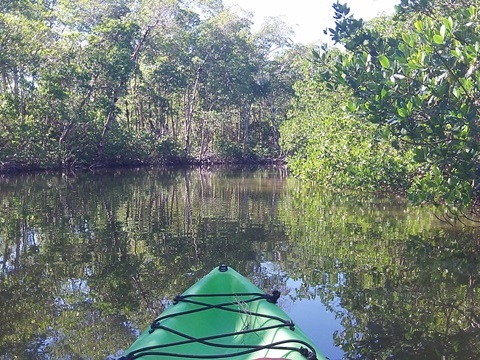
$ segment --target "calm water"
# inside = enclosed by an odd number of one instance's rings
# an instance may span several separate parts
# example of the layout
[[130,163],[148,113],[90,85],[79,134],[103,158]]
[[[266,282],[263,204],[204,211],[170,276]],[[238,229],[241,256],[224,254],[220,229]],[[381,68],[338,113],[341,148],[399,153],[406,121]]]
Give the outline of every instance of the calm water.
[[170,169],[106,171],[65,176],[46,174],[0,177],[0,359],[104,359],[119,356],[171,299],[219,264],[225,263],[237,269],[265,291],[277,288],[284,294],[278,303],[331,359],[480,359],[480,239],[478,229],[452,227],[438,221],[429,210],[408,207],[403,199],[339,194],[306,188],[286,175],[283,168],[261,169],[178,170]]

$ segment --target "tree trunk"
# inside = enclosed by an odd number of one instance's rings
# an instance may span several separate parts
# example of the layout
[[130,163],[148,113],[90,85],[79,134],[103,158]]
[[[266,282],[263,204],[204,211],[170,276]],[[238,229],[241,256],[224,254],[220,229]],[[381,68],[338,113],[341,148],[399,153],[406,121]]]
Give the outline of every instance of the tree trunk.
[[241,121],[241,122],[243,126],[243,150],[242,150],[244,155],[248,153],[249,151],[249,122],[250,112],[249,105],[244,105],[241,109],[240,113]]
[[116,118],[115,112],[116,108],[116,103],[118,100],[118,95],[119,89],[114,89],[112,96],[112,100],[108,114],[104,123],[102,132],[98,146],[98,150],[97,152],[98,158],[101,162],[105,160],[105,141],[109,131],[112,125]]
[[201,67],[197,68],[195,80],[191,91],[187,90],[185,94],[184,106],[185,108],[185,146],[184,150],[186,155],[190,154],[191,150],[191,131],[193,119],[195,102],[198,92],[199,81],[200,79]]
[[279,139],[280,135],[279,129],[279,125],[277,117],[277,111],[276,107],[272,104],[270,107],[272,124],[272,129],[274,145],[275,150],[278,154],[280,151]]

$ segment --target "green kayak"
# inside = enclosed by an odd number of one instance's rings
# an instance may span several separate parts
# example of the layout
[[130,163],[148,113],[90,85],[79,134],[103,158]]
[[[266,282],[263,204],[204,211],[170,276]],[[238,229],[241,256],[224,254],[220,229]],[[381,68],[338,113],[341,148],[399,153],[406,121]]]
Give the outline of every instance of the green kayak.
[[142,359],[252,359],[277,359],[304,360],[325,359],[302,331],[298,329],[286,313],[275,304],[280,294],[277,290],[270,294],[266,294],[233,269],[223,265],[213,270],[182,294],[174,299],[174,304],[165,310],[133,344],[119,360]]

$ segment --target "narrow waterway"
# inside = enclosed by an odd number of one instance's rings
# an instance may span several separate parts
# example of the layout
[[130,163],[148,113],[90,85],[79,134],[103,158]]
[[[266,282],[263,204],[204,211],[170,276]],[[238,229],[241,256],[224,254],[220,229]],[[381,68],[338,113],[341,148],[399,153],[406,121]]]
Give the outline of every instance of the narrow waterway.
[[354,358],[359,359],[480,359],[480,238],[477,228],[453,227],[439,221],[430,210],[409,207],[402,198],[357,194],[339,194],[307,187],[287,176],[284,167],[268,168],[109,170],[71,175],[48,174],[0,176],[0,359],[105,359],[118,357],[174,297],[219,264],[229,264],[264,290],[279,289],[282,293],[279,304],[330,359]]

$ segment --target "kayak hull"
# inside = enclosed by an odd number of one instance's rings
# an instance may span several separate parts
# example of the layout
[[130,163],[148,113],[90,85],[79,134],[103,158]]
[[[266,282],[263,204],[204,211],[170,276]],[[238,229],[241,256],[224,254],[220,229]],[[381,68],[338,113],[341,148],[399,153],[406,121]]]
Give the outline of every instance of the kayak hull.
[[212,271],[175,299],[174,304],[165,310],[137,340],[127,351],[121,359],[230,359],[238,360],[269,359],[311,360],[324,358],[304,333],[298,329],[286,313],[275,304],[280,293],[265,294],[247,279],[233,269],[225,266],[221,266]]

